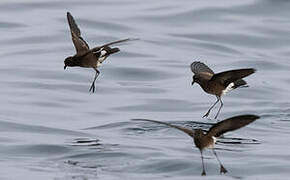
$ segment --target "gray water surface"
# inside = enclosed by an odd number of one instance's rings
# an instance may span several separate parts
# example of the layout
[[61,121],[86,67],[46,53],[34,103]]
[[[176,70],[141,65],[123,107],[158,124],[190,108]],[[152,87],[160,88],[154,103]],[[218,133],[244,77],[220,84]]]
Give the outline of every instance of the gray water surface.
[[[163,1],[149,0],[145,1],[131,0],[94,0],[78,1],[72,0],[46,1],[26,0],[10,1],[0,1],[0,82],[0,180],[25,179],[35,180],[94,179],[162,179],[166,180],[195,179],[287,179],[290,174],[290,100],[290,65],[289,61],[290,49],[290,2],[285,0],[256,0],[234,1],[229,0],[215,1],[211,0],[181,1],[171,0]],[[135,122],[130,119],[152,119],[174,123],[184,126],[209,128],[217,109],[213,110],[209,120],[202,117],[216,97],[204,93],[198,85],[191,86],[192,73],[189,68],[190,63],[196,60],[204,61],[216,72],[237,68],[253,67],[259,71],[246,79],[250,87],[233,91],[223,98],[224,104],[219,120],[242,114],[258,114],[262,118],[238,131],[227,134],[216,146],[218,155],[230,173],[220,176],[217,161],[210,151],[205,151],[206,177],[200,177],[202,168],[199,151],[192,145],[192,140],[181,132],[159,125],[142,122]],[[87,92],[95,72],[91,69],[71,68],[63,71],[63,59],[75,53],[66,19],[66,11],[71,12],[80,28],[84,39],[93,47],[111,41],[129,37],[141,39],[120,45],[121,52],[108,58],[100,69],[101,73],[96,82],[96,94]]]

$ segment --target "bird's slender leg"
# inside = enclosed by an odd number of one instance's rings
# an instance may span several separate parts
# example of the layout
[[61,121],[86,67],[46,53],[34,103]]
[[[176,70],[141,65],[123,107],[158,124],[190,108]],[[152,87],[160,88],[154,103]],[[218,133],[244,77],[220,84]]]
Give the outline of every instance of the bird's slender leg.
[[203,154],[201,149],[200,151],[201,156],[203,171],[202,169],[202,174],[200,175],[205,176],[206,174],[204,164],[204,159]]
[[211,106],[207,112],[203,117],[204,119],[204,117],[208,117],[209,114],[212,108],[217,104],[220,99],[219,100],[218,96],[215,97],[217,97],[217,101]]
[[223,103],[221,99],[221,97],[218,97],[217,95],[217,97],[219,100],[221,104],[217,113],[215,117],[216,120],[218,116],[222,107],[223,107]]
[[96,79],[100,73],[94,66],[94,69],[96,72],[94,79],[90,88],[89,91],[92,91],[94,94],[95,88],[95,83]]
[[222,164],[218,157],[216,152],[215,152],[214,148],[212,149],[215,156],[220,165],[220,171],[221,175],[223,172],[224,174],[228,172],[227,171]]

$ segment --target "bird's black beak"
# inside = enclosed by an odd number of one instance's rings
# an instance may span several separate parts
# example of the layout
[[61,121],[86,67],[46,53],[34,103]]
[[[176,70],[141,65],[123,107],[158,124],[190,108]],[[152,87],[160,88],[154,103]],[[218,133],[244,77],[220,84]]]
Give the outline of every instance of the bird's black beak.
[[67,65],[65,65],[64,67],[64,71],[66,69]]
[[196,82],[192,81],[191,84],[192,85]]

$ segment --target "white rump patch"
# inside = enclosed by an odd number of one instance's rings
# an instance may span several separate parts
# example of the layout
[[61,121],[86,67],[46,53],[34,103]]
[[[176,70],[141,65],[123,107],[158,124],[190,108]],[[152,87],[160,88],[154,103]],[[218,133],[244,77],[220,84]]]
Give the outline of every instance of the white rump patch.
[[215,144],[217,140],[217,138],[213,136],[212,136],[214,143]]
[[107,51],[105,50],[101,50],[100,53],[100,57],[98,58],[98,62],[97,66],[100,66],[102,62],[106,59],[107,55],[106,57]]
[[103,50],[101,50],[101,54],[100,52],[101,56],[103,56],[107,54],[107,51]]
[[233,82],[229,84],[226,88],[226,89],[223,90],[222,93],[224,95],[230,91],[233,90],[234,84]]

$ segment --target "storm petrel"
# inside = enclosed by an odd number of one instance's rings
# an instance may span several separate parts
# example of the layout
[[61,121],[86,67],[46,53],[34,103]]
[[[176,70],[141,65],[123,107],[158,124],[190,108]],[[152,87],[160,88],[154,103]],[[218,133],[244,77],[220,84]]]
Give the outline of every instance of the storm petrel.
[[194,74],[193,76],[193,80],[191,84],[193,85],[195,82],[199,84],[203,90],[207,93],[215,95],[217,99],[215,103],[211,106],[207,112],[203,117],[207,117],[209,114],[212,108],[220,101],[220,106],[217,113],[215,117],[215,119],[217,118],[223,105],[223,103],[221,99],[221,96],[234,89],[240,87],[248,87],[246,86],[247,82],[242,79],[243,78],[252,74],[256,71],[256,70],[252,68],[242,69],[231,70],[222,72],[215,74],[208,66],[201,62],[196,61],[191,64],[191,70]]
[[67,13],[67,18],[71,32],[72,40],[76,50],[76,54],[73,56],[67,57],[64,62],[64,70],[68,66],[72,67],[75,66],[83,67],[88,68],[92,68],[96,71],[94,79],[91,86],[89,90],[90,91],[94,92],[95,90],[95,83],[96,79],[100,73],[98,69],[97,69],[103,62],[110,55],[120,51],[119,48],[111,48],[110,45],[111,45],[131,40],[132,39],[124,39],[112,42],[90,49],[88,45],[85,40],[81,37],[81,33],[72,15],[68,12]]
[[199,150],[201,155],[202,165],[203,170],[201,175],[206,175],[204,164],[203,150],[206,148],[212,149],[213,153],[215,156],[220,166],[220,173],[226,173],[227,171],[220,161],[214,148],[215,143],[218,137],[227,132],[236,130],[245,126],[251,123],[257,119],[259,118],[259,116],[253,115],[239,115],[241,116],[237,116],[226,119],[215,124],[207,131],[205,131],[201,129],[197,129],[193,130],[189,129],[179,126],[164,122],[154,120],[142,119],[135,119],[133,120],[143,121],[147,121],[161,124],[166,125],[170,127],[175,128],[182,131],[191,137],[192,137],[195,145]]

